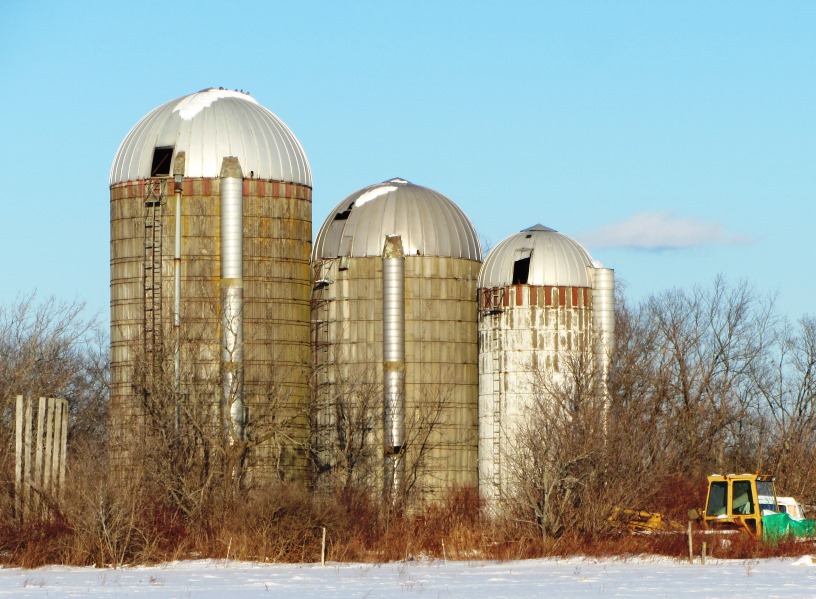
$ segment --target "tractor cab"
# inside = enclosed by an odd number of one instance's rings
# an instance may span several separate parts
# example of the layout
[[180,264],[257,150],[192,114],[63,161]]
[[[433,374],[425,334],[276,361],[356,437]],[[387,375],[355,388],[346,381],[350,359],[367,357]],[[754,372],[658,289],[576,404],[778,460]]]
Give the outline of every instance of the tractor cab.
[[743,529],[756,537],[762,538],[762,516],[779,512],[773,476],[753,474],[708,475],[709,485],[705,511],[702,518],[703,526],[709,529]]

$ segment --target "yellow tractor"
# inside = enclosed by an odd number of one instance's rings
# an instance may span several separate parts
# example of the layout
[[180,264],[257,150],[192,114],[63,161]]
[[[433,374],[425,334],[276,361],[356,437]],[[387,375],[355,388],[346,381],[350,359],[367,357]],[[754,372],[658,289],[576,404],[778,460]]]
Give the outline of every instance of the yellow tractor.
[[708,491],[705,510],[701,517],[701,521],[704,528],[713,530],[744,529],[755,537],[762,538],[763,532],[762,516],[779,512],[773,476],[753,474],[708,475]]
[[[689,510],[690,520],[699,522],[706,531],[745,531],[755,538],[774,543],[787,538],[806,539],[816,539],[816,520],[795,519],[781,506],[776,493],[774,476],[757,474],[708,475],[708,491],[704,510]],[[610,523],[619,528],[624,527],[635,533],[672,533],[684,531],[684,527],[658,513],[619,508],[615,508],[609,518]]]
[[745,530],[755,537],[768,541],[773,541],[787,537],[814,537],[814,520],[794,520],[779,508],[773,476],[756,474],[708,475],[708,491],[705,510],[700,518],[703,527],[710,530]]

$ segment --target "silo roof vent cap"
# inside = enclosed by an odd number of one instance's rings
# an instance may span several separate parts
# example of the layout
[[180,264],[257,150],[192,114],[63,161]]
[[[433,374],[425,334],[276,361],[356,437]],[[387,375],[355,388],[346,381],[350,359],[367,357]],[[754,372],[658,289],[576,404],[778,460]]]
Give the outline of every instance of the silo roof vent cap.
[[533,226],[523,230],[521,232],[539,231],[556,232],[557,232],[557,230],[547,227],[539,223]]

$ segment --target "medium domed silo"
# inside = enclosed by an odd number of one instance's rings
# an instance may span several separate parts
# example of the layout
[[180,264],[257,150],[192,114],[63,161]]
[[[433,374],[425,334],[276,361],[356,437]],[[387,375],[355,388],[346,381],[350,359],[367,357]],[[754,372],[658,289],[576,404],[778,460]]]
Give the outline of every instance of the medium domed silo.
[[195,420],[212,422],[215,436],[234,446],[250,447],[247,464],[258,479],[273,477],[298,478],[305,476],[310,367],[309,320],[311,225],[311,172],[302,146],[284,123],[247,93],[211,88],[164,103],[141,119],[126,136],[115,157],[110,174],[111,222],[111,431],[115,451],[125,459],[140,447],[150,417],[173,420],[177,429]]
[[537,225],[509,237],[495,246],[486,258],[479,276],[479,487],[481,495],[490,502],[503,498],[510,492],[514,437],[535,394],[542,392],[539,383],[542,376],[558,376],[564,361],[579,351],[588,350],[599,373],[600,391],[605,397],[609,355],[614,333],[614,271],[601,267],[577,241],[541,225]]
[[320,485],[355,486],[400,493],[409,492],[414,498],[435,499],[450,486],[477,483],[477,334],[476,283],[481,261],[480,243],[470,221],[457,205],[438,192],[396,178],[357,191],[338,204],[320,228],[313,252],[312,327],[317,406],[314,433]]

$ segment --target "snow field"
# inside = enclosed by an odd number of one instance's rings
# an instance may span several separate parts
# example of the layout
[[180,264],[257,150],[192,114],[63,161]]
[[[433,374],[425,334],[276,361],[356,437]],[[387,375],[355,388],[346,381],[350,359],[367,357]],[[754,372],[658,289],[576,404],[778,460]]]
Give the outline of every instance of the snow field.
[[264,598],[289,599],[368,598],[462,598],[475,599],[552,597],[568,599],[590,597],[673,597],[802,598],[816,598],[816,568],[812,559],[712,560],[705,565],[654,557],[623,560],[565,559],[547,559],[507,562],[449,562],[435,561],[379,564],[283,565],[209,560],[177,562],[157,566],[116,569],[77,568],[57,566],[30,570],[12,568],[0,569],[0,598],[114,598],[147,597],[157,599]]

